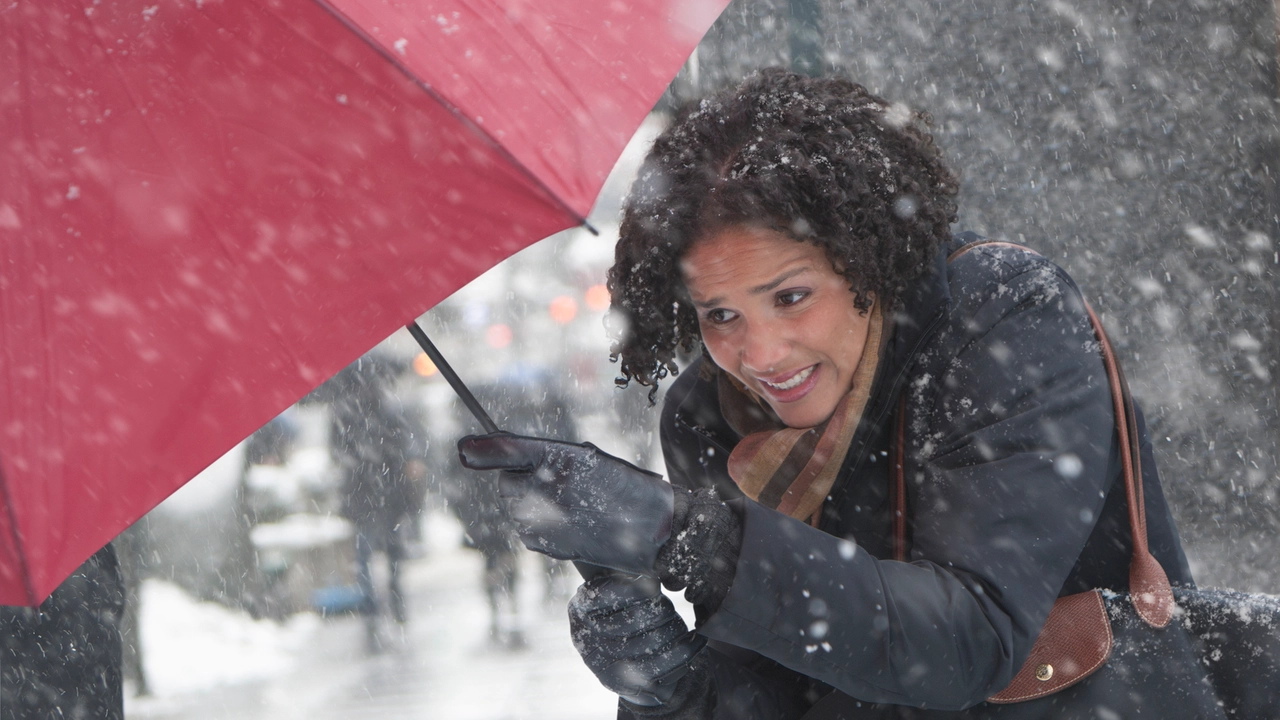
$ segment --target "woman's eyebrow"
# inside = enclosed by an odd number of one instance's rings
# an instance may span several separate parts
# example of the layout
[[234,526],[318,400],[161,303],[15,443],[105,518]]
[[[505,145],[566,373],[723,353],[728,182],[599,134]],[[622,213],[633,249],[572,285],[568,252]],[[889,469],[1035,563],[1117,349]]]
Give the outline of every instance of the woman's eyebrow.
[[751,288],[748,293],[755,295],[769,292],[774,290],[787,280],[810,269],[807,265],[796,268],[779,276],[770,282]]

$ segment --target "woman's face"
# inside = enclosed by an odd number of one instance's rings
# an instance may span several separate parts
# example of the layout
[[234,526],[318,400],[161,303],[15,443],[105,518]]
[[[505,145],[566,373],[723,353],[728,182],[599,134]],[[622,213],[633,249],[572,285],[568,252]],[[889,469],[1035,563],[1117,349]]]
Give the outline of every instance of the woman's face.
[[701,239],[686,253],[682,263],[683,279],[698,313],[702,338],[716,364],[766,400],[782,421],[790,427],[812,427],[828,419],[843,396],[850,390],[868,334],[870,315],[854,308],[854,297],[844,277],[836,273],[823,251],[811,243],[799,242],[773,230],[733,225]]

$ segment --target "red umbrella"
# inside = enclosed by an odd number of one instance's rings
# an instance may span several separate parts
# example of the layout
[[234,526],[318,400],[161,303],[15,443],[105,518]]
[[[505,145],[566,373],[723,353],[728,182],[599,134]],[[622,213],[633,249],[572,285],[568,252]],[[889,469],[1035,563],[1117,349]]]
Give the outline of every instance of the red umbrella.
[[0,604],[36,604],[92,553],[240,440],[382,339],[505,257],[584,218],[623,145],[728,0],[19,0],[0,8],[0,494]]

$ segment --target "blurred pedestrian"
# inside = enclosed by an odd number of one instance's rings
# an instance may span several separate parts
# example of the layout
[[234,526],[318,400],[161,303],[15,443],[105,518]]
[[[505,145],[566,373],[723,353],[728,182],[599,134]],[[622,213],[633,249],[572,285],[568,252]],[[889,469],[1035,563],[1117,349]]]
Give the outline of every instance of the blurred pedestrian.
[[[514,526],[498,493],[497,478],[479,482],[463,472],[454,452],[448,458],[451,481],[444,487],[450,506],[464,527],[466,545],[481,552],[485,558],[482,582],[490,610],[490,636],[497,644],[519,648],[524,642],[517,592],[520,579],[519,545]],[[524,363],[508,367],[498,382],[472,388],[482,405],[489,409],[498,425],[507,431],[573,440],[577,438],[571,407],[563,392],[553,385],[544,371]],[[544,600],[553,600],[568,592],[567,585],[576,575],[565,562],[552,558],[543,558]],[[454,408],[460,424],[472,432],[480,430],[462,404],[456,403]]]
[[[416,458],[411,453],[415,441],[413,428],[386,397],[396,370],[382,357],[366,355],[333,378],[331,451],[341,476],[341,512],[354,525],[357,578],[363,597],[360,611],[366,616],[370,648],[378,649],[378,617],[384,608],[395,622],[403,623],[408,619],[400,578],[400,565],[405,556],[405,527],[421,504],[421,491],[406,473]],[[376,554],[386,559],[387,583],[384,593],[375,588],[373,561]]]
[[496,484],[492,482],[451,483],[448,499],[450,506],[463,525],[465,546],[480,552],[484,560],[481,583],[489,608],[489,636],[494,643],[509,647],[518,647],[524,645],[524,635],[520,621],[516,594],[519,571],[518,543],[513,526],[497,494]]
[[[397,530],[401,537],[408,558],[423,557],[427,551],[425,540],[426,507],[430,481],[428,463],[432,450],[428,435],[425,408],[412,392],[384,392],[383,400],[389,413],[400,420],[409,431],[408,439],[403,448],[406,459],[403,467],[405,509],[406,517]],[[445,451],[453,452],[452,443],[446,443]]]
[[114,548],[109,543],[87,560],[38,607],[0,607],[0,720],[48,720],[52,718],[107,720],[123,720],[121,620],[125,601],[125,589]]

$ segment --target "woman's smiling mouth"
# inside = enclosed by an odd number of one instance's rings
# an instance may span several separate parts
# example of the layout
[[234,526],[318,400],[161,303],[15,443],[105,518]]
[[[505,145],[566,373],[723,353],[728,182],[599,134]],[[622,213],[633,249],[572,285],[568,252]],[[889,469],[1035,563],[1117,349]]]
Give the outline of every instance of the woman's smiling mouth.
[[805,380],[812,372],[816,366],[810,366],[793,375],[788,379],[780,383],[775,383],[761,379],[761,382],[774,389],[781,390],[787,390],[797,386]]
[[786,403],[798,400],[806,395],[816,383],[818,365],[816,364],[802,369],[779,382],[772,382],[761,378],[757,378],[763,390],[773,401]]

